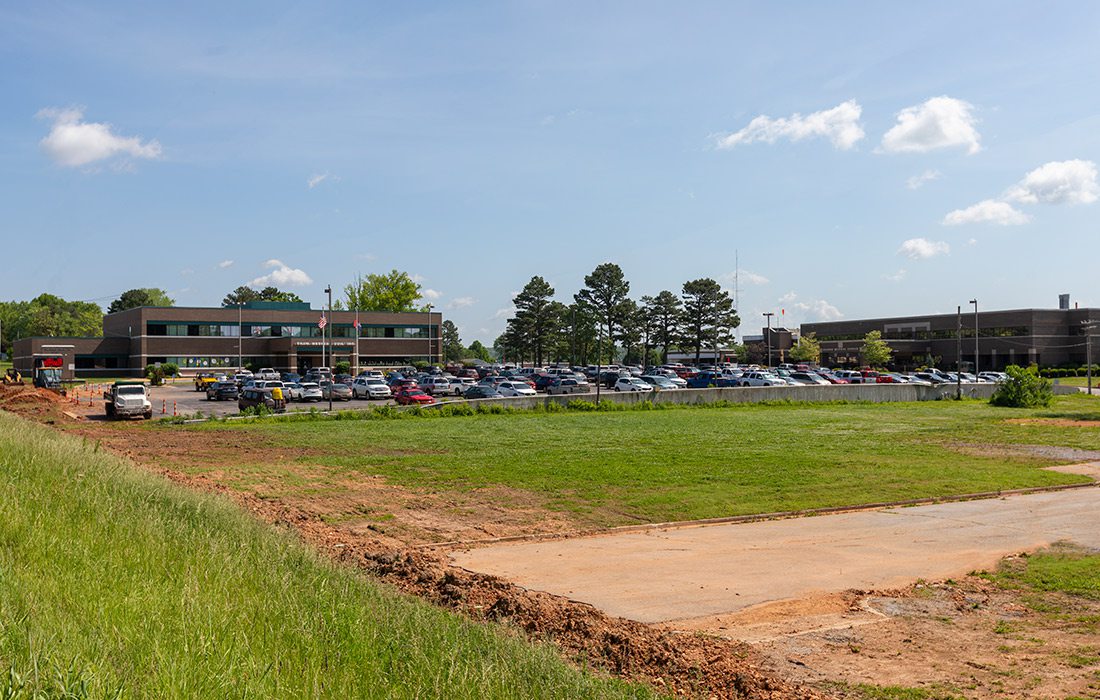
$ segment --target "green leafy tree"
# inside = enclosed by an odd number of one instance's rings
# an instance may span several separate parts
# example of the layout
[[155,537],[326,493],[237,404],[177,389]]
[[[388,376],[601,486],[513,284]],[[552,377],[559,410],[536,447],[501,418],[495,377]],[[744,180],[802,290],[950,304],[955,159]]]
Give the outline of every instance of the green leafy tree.
[[284,291],[272,286],[266,287],[258,291],[246,286],[239,286],[223,298],[222,304],[225,308],[259,301],[301,303],[302,299],[296,293]]
[[399,313],[397,312],[427,311],[427,306],[418,307],[416,303],[421,297],[421,286],[412,279],[407,273],[395,269],[386,274],[369,274],[364,278],[360,278],[344,287],[346,309],[356,310]]
[[752,342],[739,345],[735,348],[735,352],[738,362],[744,364],[756,364],[761,365],[767,362],[767,346],[765,342]]
[[445,360],[449,362],[456,362],[465,359],[468,351],[462,344],[458,327],[450,320],[444,320],[441,327],[442,347]]
[[642,300],[644,310],[652,329],[653,341],[661,347],[661,363],[667,363],[668,354],[671,347],[677,343],[677,336],[681,323],[683,308],[680,298],[671,292],[666,290],[653,297],[643,295]]
[[1009,365],[1005,371],[1007,379],[999,383],[989,403],[996,406],[1024,408],[1049,407],[1053,400],[1053,390],[1050,380],[1039,376],[1036,366],[1025,368],[1015,365]]
[[474,340],[470,345],[468,349],[468,353],[471,359],[477,359],[486,362],[490,362],[494,359],[491,351],[478,340]]
[[821,354],[819,342],[816,339],[816,334],[812,332],[800,336],[799,342],[789,351],[789,356],[792,361],[813,364],[819,364]]
[[509,320],[513,337],[523,338],[523,345],[530,348],[535,363],[539,365],[543,363],[544,351],[552,341],[552,336],[560,322],[561,305],[552,301],[555,289],[540,276],[534,276],[514,298],[513,302],[516,309],[516,316]]
[[890,362],[893,350],[881,337],[881,332],[876,329],[867,333],[864,338],[864,342],[860,350],[861,363],[865,366],[875,368],[884,367]]
[[715,280],[708,278],[703,278],[684,283],[682,290],[683,304],[681,341],[684,347],[695,349],[695,362],[698,363],[703,349],[716,347],[728,340],[729,334],[740,322],[728,293]]
[[[599,319],[606,332],[605,337],[609,342],[613,356],[615,332],[630,309],[627,303],[630,286],[619,266],[613,263],[603,263],[595,268],[593,272],[585,277],[585,286],[575,296],[576,301],[589,307]],[[604,350],[598,347],[597,352],[602,355]]]
[[113,301],[108,308],[108,313],[114,313],[143,306],[158,307],[173,307],[175,303],[164,290],[157,288],[137,288],[128,290],[121,294],[119,298]]

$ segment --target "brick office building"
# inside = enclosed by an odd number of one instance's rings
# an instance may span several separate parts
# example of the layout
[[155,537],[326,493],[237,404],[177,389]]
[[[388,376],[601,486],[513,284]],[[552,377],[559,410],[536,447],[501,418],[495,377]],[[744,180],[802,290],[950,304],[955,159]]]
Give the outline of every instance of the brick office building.
[[[902,369],[934,362],[944,369],[954,369],[958,355],[958,336],[961,335],[963,369],[973,369],[975,357],[975,314],[964,309],[961,318],[961,334],[958,327],[959,318],[955,313],[934,315],[852,320],[801,324],[802,334],[815,333],[821,347],[821,363],[825,366],[857,365],[864,336],[870,331],[878,330],[893,350],[893,364]],[[979,370],[1002,370],[1008,365],[1081,366],[1087,363],[1084,322],[1100,322],[1100,308],[1072,308],[981,311],[977,314],[978,341],[977,354]],[[1100,353],[1094,352],[1092,362]]]
[[[420,361],[440,362],[442,314],[421,312],[395,313],[344,311],[325,312],[310,308],[309,303],[251,302],[239,307],[140,307],[104,316],[102,337],[36,337],[20,339],[14,343],[13,360],[19,370],[30,373],[36,355],[62,355],[65,359],[65,377],[140,376],[148,364],[171,362],[179,366],[183,374],[249,365],[301,372],[316,366],[330,366],[345,360],[354,367],[397,367]],[[326,319],[326,329],[318,328],[323,313]]]

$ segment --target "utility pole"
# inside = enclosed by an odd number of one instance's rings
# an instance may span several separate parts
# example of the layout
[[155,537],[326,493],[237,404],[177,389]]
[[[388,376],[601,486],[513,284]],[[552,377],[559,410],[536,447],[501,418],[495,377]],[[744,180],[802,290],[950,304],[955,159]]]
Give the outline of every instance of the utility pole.
[[766,332],[767,350],[767,368],[771,368],[771,359],[772,355],[771,350],[771,335],[770,331],[771,329],[770,325],[771,317],[775,314],[772,312],[764,312],[763,316],[767,318],[767,328]]
[[977,378],[979,370],[979,339],[978,316],[978,299],[974,299],[969,302],[974,305],[974,320],[975,342],[974,376]]
[[957,360],[956,364],[957,384],[957,399],[961,401],[962,395],[961,387],[962,357],[962,347],[961,330],[962,326],[961,313],[961,305],[957,305],[957,331],[956,335],[957,345]]
[[1086,355],[1087,377],[1087,383],[1088,395],[1092,396],[1092,368],[1091,337],[1092,331],[1096,329],[1100,323],[1097,321],[1084,321],[1082,324],[1086,339]]
[[243,342],[243,303],[238,303],[238,371],[243,370],[243,350],[242,346]]
[[[332,312],[332,292],[331,285],[328,285],[324,291],[328,296],[328,304],[329,322],[325,324],[327,328],[333,325]],[[329,390],[329,411],[333,411],[333,386],[335,374],[331,374],[329,379],[330,383]],[[328,354],[331,362],[332,356],[331,340],[332,338],[332,332],[331,328],[328,332],[329,345],[328,350]],[[322,346],[324,351],[325,345],[325,329],[322,329]]]

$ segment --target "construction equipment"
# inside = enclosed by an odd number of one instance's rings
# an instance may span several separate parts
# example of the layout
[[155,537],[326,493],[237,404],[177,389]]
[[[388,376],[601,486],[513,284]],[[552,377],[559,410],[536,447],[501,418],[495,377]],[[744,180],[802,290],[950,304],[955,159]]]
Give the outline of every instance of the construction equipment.
[[3,385],[22,385],[23,381],[22,376],[18,370],[11,366],[7,371],[3,377]]
[[49,390],[64,396],[68,394],[62,385],[62,369],[64,365],[64,357],[57,355],[35,355],[34,360],[33,386]]

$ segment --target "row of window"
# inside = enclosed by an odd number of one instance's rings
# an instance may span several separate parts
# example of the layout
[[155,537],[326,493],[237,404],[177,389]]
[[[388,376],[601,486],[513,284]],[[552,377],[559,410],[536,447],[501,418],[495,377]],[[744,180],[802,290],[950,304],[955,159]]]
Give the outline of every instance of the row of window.
[[[963,327],[960,334],[954,329],[932,330],[890,330],[882,333],[883,340],[945,340],[954,339],[960,335],[964,338],[974,338],[974,328]],[[985,338],[1014,337],[1031,335],[1027,327],[993,327],[980,329],[979,337]],[[816,338],[820,341],[847,341],[862,340],[866,335],[862,333],[823,335]]]
[[[241,325],[148,323],[146,334],[150,336],[189,337],[238,337],[242,334],[246,337],[290,337],[319,338],[329,335],[315,324],[281,325],[247,324]],[[396,327],[388,326],[360,326],[359,336],[365,338],[427,338],[429,330],[427,326]],[[356,334],[353,325],[333,325],[327,329],[333,338],[354,338]]]

